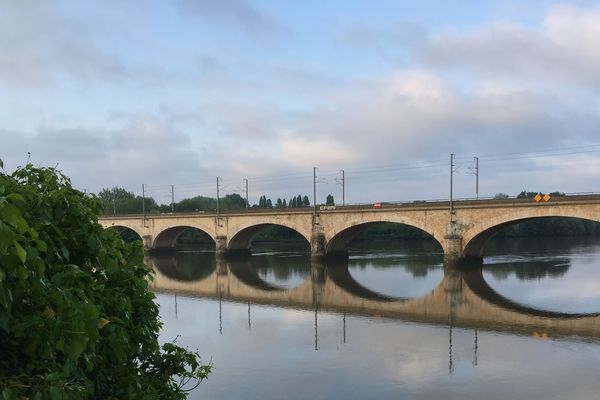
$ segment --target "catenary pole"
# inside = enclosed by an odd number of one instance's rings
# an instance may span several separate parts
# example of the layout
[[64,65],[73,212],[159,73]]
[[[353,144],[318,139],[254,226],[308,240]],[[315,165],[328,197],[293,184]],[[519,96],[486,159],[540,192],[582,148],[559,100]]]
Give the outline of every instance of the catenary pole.
[[219,200],[219,194],[220,186],[219,188],[220,182],[220,177],[217,177],[216,180],[216,196],[217,194],[216,201],[216,213],[218,217],[220,215]]
[[474,157],[475,163],[475,168],[476,186],[476,198],[478,201],[479,195],[479,159],[478,157]]
[[245,187],[246,203],[246,209],[250,208],[249,207],[249,203],[248,188],[248,179],[246,178],[244,179],[245,183]]
[[171,210],[173,214],[175,211],[175,209],[174,204],[175,206],[174,197],[174,185],[171,185]]
[[454,162],[454,155],[452,152],[450,155],[450,219],[452,223],[454,220],[454,216],[453,218],[454,213],[453,202],[453,182]]

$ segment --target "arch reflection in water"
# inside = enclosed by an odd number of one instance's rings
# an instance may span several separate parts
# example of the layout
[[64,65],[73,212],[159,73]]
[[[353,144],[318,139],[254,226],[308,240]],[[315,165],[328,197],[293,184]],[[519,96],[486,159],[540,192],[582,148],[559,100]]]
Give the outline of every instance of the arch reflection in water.
[[358,243],[350,248],[349,267],[351,275],[364,286],[391,297],[421,297],[437,286],[443,277],[443,252],[441,252],[437,243],[429,240],[395,240],[388,243],[377,243],[376,247]]
[[216,266],[214,253],[196,252],[180,252],[158,253],[146,258],[145,262],[166,277],[175,281],[185,282],[196,281],[201,281],[213,274],[215,270]]
[[159,292],[183,293],[189,296],[215,298],[246,303],[254,303],[357,315],[375,316],[445,325],[506,331],[527,334],[534,332],[544,332],[549,336],[573,335],[600,338],[600,316],[596,314],[571,314],[540,310],[515,303],[496,293],[484,280],[481,265],[472,265],[462,269],[445,269],[443,278],[439,285],[429,293],[419,298],[388,297],[372,291],[355,281],[349,273],[347,262],[329,263],[312,263],[310,274],[303,282],[291,289],[278,287],[262,280],[253,268],[250,259],[230,260],[217,259],[213,272],[196,279],[194,274],[187,274],[188,280],[173,279],[162,271],[172,271],[173,265],[161,265],[166,259],[150,258],[150,262],[156,268],[156,276],[150,287]]
[[538,238],[514,240],[506,239],[493,239],[489,246],[489,251],[485,256],[483,270],[485,279],[494,290],[515,301],[532,307],[571,313],[600,312],[600,293],[598,289],[600,244],[597,239],[591,238],[563,237],[565,238]]

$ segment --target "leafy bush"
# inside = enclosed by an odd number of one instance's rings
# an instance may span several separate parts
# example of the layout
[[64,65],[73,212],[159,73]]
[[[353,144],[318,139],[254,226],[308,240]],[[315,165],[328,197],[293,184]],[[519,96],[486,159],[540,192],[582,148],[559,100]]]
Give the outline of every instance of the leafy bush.
[[139,243],[125,244],[114,230],[104,230],[96,221],[101,212],[101,205],[98,199],[73,189],[68,178],[53,169],[35,168],[29,165],[9,176],[0,172],[0,398],[68,399],[182,399],[186,397],[186,389],[183,385],[192,380],[198,383],[208,375],[211,366],[201,365],[198,354],[169,343],[159,346],[158,333],[161,327],[153,294],[148,289],[147,280],[151,271],[142,263],[142,251]]

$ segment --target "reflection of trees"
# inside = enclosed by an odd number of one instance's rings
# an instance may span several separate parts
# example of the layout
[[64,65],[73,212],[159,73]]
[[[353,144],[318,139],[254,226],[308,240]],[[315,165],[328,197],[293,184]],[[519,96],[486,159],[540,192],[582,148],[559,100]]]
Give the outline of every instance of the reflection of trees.
[[483,270],[491,273],[494,278],[501,280],[508,278],[512,273],[520,280],[531,280],[545,278],[545,277],[556,278],[563,276],[569,269],[571,265],[569,258],[561,258],[544,261],[533,261],[515,262],[495,264],[488,264],[483,266]]
[[[371,268],[375,269],[382,268],[403,268],[414,277],[426,277],[429,271],[442,269],[443,258],[443,254],[436,241],[430,240],[397,240],[381,242],[369,245],[353,246],[350,251],[353,256],[366,254],[368,257],[354,257],[350,259],[351,266],[363,269]],[[403,251],[402,254],[393,254],[400,249]]]
[[153,266],[164,275],[171,279],[187,282],[194,281],[200,281],[212,274],[216,267],[215,258],[214,253],[188,252],[178,252],[180,253],[158,254],[149,257],[150,263]]
[[513,255],[517,254],[521,255],[528,254],[560,254],[562,255],[576,253],[581,246],[592,245],[598,245],[600,237],[594,236],[579,236],[575,237],[562,237],[558,238],[542,237],[516,238],[493,237],[485,246],[484,256],[491,256],[511,254]]
[[557,278],[565,274],[571,266],[571,254],[579,254],[582,245],[598,244],[598,238],[592,237],[536,238],[514,238],[508,239],[494,238],[485,246],[485,255],[494,257],[500,260],[518,257],[516,262],[505,262],[497,264],[484,264],[483,269],[498,279],[505,279],[513,273],[519,280],[529,280],[545,278]]
[[252,268],[257,272],[257,274],[263,277],[272,273],[276,280],[281,281],[287,281],[294,277],[306,278],[310,274],[311,264],[310,257],[306,256],[284,257],[276,255],[262,255],[260,256],[253,256],[251,259]]
[[443,256],[437,255],[414,255],[400,258],[392,257],[369,259],[351,259],[350,262],[351,267],[357,267],[364,270],[368,268],[377,269],[402,268],[408,272],[414,277],[426,277],[429,271],[440,270],[443,266]]

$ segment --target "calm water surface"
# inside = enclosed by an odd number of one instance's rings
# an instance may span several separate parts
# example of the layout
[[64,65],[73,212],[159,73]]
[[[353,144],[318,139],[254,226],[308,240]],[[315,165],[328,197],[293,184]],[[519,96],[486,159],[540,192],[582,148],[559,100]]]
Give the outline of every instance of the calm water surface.
[[593,314],[600,312],[600,240],[578,238],[554,240],[496,240],[487,245],[483,266],[473,266],[462,271],[444,272],[440,250],[428,242],[410,241],[352,249],[349,261],[316,265],[301,251],[286,251],[286,246],[255,247],[253,257],[229,262],[217,261],[212,253],[186,252],[149,259],[157,271],[155,286],[164,326],[161,338],[199,349],[205,361],[212,360],[214,371],[189,398],[196,399],[349,399],[361,398],[446,399],[597,399],[600,395],[600,317]]

